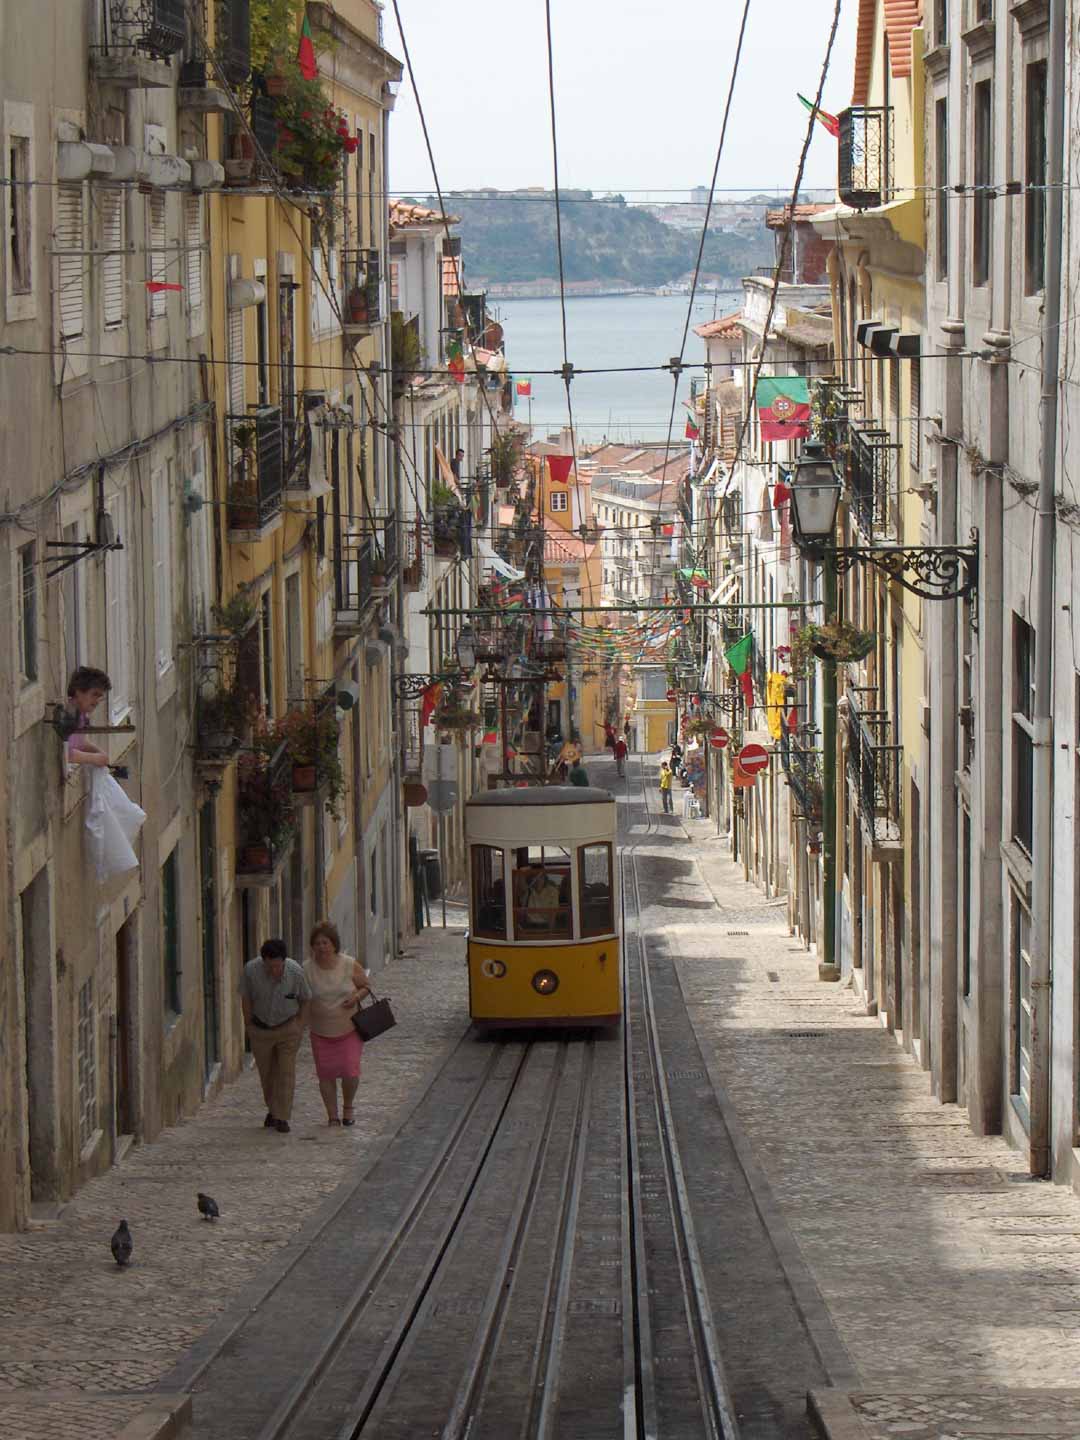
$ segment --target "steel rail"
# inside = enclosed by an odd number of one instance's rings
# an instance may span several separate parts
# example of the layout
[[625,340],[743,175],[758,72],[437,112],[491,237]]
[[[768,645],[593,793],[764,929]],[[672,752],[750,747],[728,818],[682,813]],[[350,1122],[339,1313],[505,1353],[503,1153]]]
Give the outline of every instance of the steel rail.
[[[638,916],[637,937],[642,994],[642,1015],[652,1067],[654,1094],[672,1220],[680,1263],[680,1278],[684,1293],[687,1317],[695,1343],[695,1354],[705,1418],[717,1440],[739,1440],[736,1413],[722,1360],[678,1142],[663,1059],[648,962],[648,948],[642,924],[643,914],[635,845],[629,856]],[[643,756],[639,759],[643,802],[649,821],[647,834],[653,829],[652,813],[647,796]]]
[[[500,1055],[500,1049],[494,1049],[470,1098],[403,1208],[393,1232],[385,1240],[354,1289],[352,1298],[340,1313],[315,1356],[259,1431],[257,1440],[281,1440],[336,1356],[356,1321],[374,1296],[389,1267],[400,1252],[431,1198],[436,1193],[440,1180],[463,1138],[469,1123],[486,1089]],[[530,1046],[526,1043],[510,1078],[503,1104],[489,1125],[482,1157],[486,1154],[525,1065]]]

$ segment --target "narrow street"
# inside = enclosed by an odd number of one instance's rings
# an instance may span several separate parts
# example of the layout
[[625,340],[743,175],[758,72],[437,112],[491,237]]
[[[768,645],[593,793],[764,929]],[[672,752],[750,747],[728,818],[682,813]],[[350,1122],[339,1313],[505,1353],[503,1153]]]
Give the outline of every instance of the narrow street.
[[[707,823],[644,814],[643,797],[656,810],[655,761],[633,757],[624,783],[607,761],[592,761],[593,777],[623,801],[624,841],[638,862],[650,978],[685,1172],[722,1358],[744,1440],[811,1435],[805,1396],[833,1438],[1074,1434],[1078,1402],[1070,1393],[1080,1333],[1080,1202],[1068,1190],[1028,1181],[1002,1139],[973,1137],[956,1109],[934,1102],[924,1076],[845,986],[818,982],[815,961],[787,933],[786,902],[767,901],[743,882]],[[305,1057],[292,1135],[263,1131],[261,1097],[252,1071],[178,1126],[81,1190],[53,1225],[0,1240],[0,1431],[11,1440],[183,1434],[184,1384],[303,1256],[307,1238],[344,1210],[467,1030],[461,928],[429,929],[385,975],[400,1025],[366,1052],[358,1126],[353,1133],[327,1131]],[[122,1214],[135,1235],[135,1264],[117,1272],[107,1239]],[[223,1218],[209,1226],[196,1214],[196,1189],[215,1195]],[[860,1235],[892,1236],[868,1251]]]

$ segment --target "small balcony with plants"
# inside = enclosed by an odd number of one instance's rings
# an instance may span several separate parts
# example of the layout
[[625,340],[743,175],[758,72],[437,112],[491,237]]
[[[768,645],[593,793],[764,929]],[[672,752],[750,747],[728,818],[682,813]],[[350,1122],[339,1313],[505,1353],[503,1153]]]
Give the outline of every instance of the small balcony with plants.
[[322,804],[334,820],[341,820],[345,789],[345,776],[340,753],[339,713],[336,701],[336,687],[331,687],[317,698],[294,705],[275,726],[274,733],[287,746],[291,767],[291,786],[295,805]]
[[334,542],[335,630],[340,636],[356,635],[363,630],[377,605],[389,596],[398,568],[397,527],[395,515],[366,515],[356,530],[341,534]]
[[261,407],[250,415],[229,416],[227,442],[229,473],[227,500],[228,537],[231,541],[244,544],[257,543],[272,534],[281,525],[284,481],[283,431],[280,408],[275,406]]
[[432,485],[431,498],[431,530],[434,553],[440,559],[453,559],[471,554],[471,515],[459,497],[444,483],[437,481]]
[[328,495],[332,489],[326,465],[326,432],[329,426],[325,391],[311,391],[292,397],[287,413],[293,418],[282,418],[285,463],[284,497],[309,501]]
[[851,425],[847,431],[848,446],[844,471],[848,498],[852,516],[861,536],[868,542],[889,542],[897,540],[899,529],[899,479],[901,448],[884,429],[870,425]]
[[269,887],[276,883],[289,854],[295,833],[295,805],[292,788],[292,760],[287,743],[278,738],[272,726],[257,732],[252,748],[241,751],[237,763],[237,817],[238,821],[236,883],[239,887]]
[[380,253],[377,249],[361,249],[343,252],[344,286],[345,305],[342,320],[344,333],[351,338],[359,338],[370,334],[382,321],[380,287],[381,272]]
[[785,724],[781,730],[779,748],[782,766],[794,801],[796,818],[804,820],[813,827],[820,825],[823,809],[823,777],[820,734],[816,727],[809,725],[800,726],[795,732],[790,732]]

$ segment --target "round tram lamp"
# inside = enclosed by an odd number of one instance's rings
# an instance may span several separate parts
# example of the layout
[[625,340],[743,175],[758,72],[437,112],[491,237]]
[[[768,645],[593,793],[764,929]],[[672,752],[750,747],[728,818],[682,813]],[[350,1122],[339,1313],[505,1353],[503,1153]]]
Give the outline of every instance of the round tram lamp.
[[470,625],[466,624],[458,634],[455,647],[458,664],[463,672],[468,673],[474,670],[477,664],[476,647],[476,636]]
[[545,968],[535,973],[531,980],[532,988],[540,995],[551,995],[557,990],[559,983],[558,976],[552,971]]
[[795,466],[790,502],[794,534],[797,544],[808,549],[822,549],[834,540],[836,519],[841,487],[834,467],[820,441],[807,441]]

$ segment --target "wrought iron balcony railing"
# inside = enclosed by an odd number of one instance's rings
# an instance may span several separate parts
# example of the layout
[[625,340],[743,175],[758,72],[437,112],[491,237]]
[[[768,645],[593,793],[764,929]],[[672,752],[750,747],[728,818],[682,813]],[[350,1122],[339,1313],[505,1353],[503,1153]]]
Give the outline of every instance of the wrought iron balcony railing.
[[838,192],[842,203],[858,210],[875,208],[891,200],[894,174],[892,107],[853,106],[839,113],[838,166]]
[[896,540],[899,515],[899,475],[901,446],[890,440],[888,432],[871,426],[853,425],[848,430],[848,447],[846,473],[850,505],[857,528],[868,542]]
[[902,842],[902,767],[903,747],[895,742],[895,723],[884,711],[861,708],[867,690],[849,687],[846,695],[848,710],[848,771],[856,789],[858,806],[864,830],[873,844],[895,846]]
[[166,60],[183,48],[185,37],[185,0],[107,0],[106,51],[131,51],[143,53],[155,59]]
[[386,595],[398,565],[397,528],[395,515],[365,517],[358,530],[335,540],[334,570],[335,582],[335,608],[338,626],[355,629],[361,624],[371,606]]
[[251,414],[227,416],[230,426],[231,474],[227,498],[229,531],[242,532],[246,538],[253,532],[261,531],[278,519],[281,510],[285,476],[283,431],[280,406],[263,406]]
[[366,248],[347,251],[343,254],[346,306],[344,321],[346,328],[370,328],[382,320],[380,293],[381,257],[378,249]]
[[270,883],[288,852],[294,835],[295,814],[292,793],[292,763],[287,744],[283,742],[270,757],[258,751],[244,751],[238,760],[237,805],[239,828],[237,852],[237,879],[239,883]]
[[781,731],[780,746],[781,762],[796,804],[797,817],[816,823],[821,820],[823,801],[823,784],[820,751],[820,737],[816,727],[807,726],[792,735],[785,726]]
[[217,32],[218,36],[218,46],[226,76],[231,84],[240,84],[246,79],[250,71],[250,0],[217,0],[218,10]]

